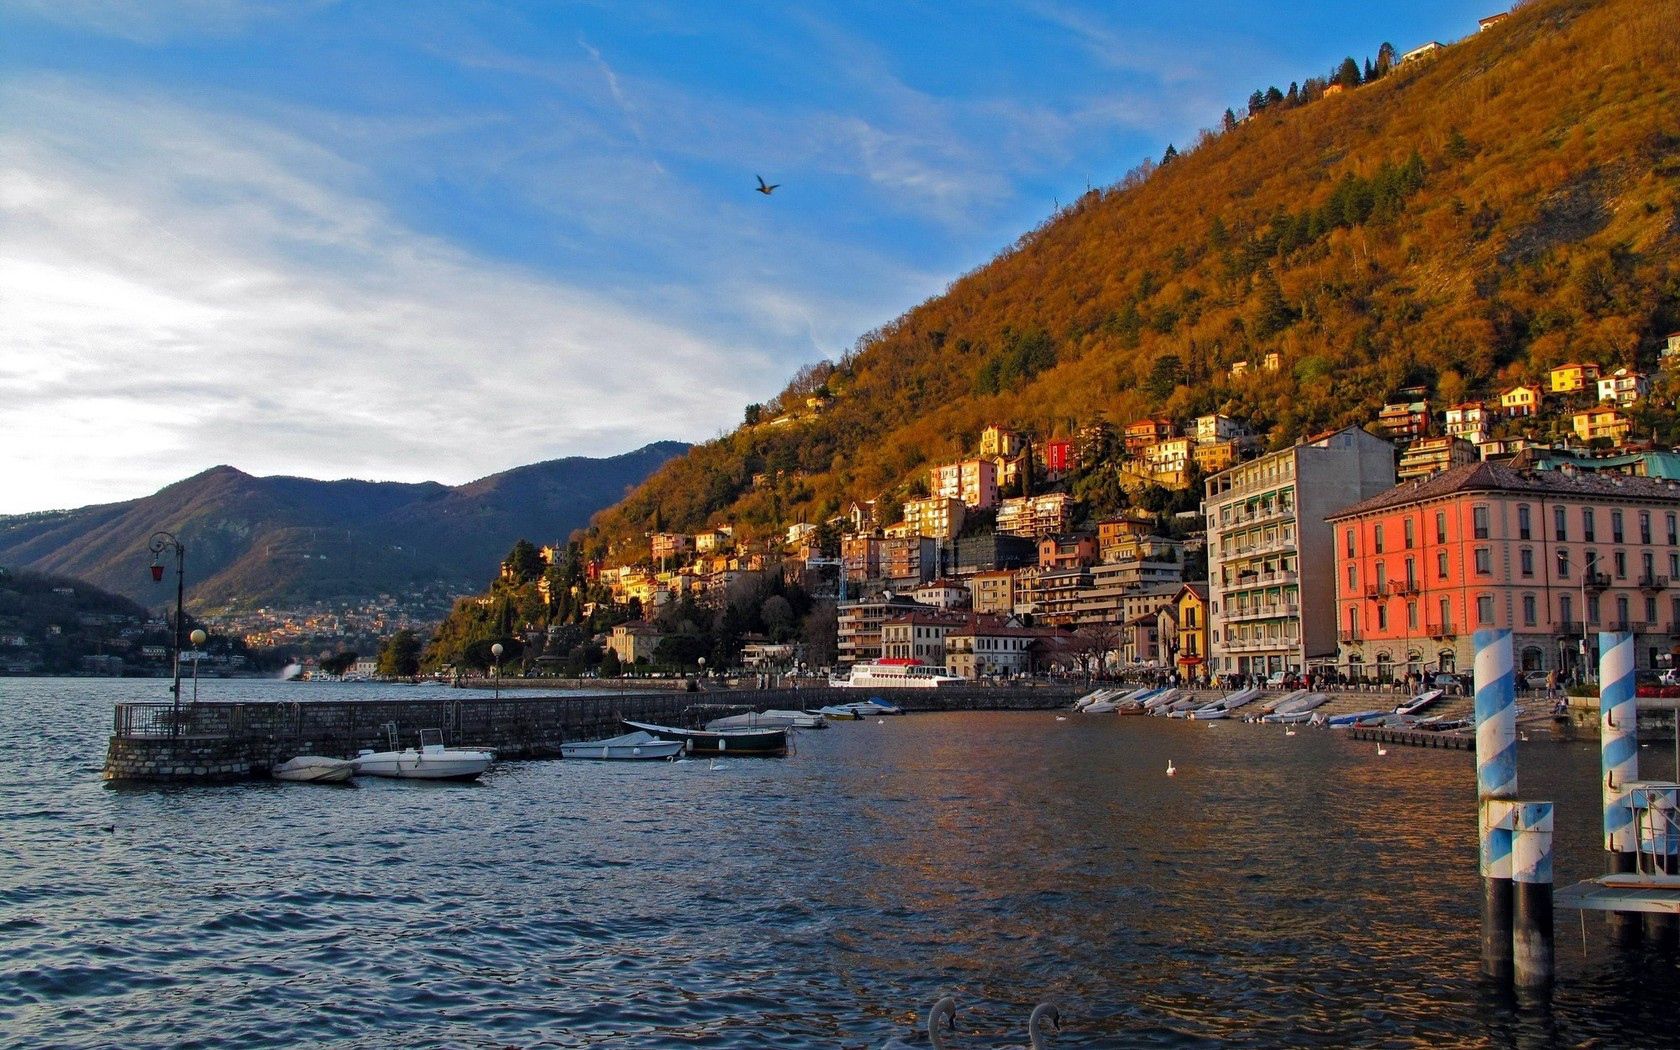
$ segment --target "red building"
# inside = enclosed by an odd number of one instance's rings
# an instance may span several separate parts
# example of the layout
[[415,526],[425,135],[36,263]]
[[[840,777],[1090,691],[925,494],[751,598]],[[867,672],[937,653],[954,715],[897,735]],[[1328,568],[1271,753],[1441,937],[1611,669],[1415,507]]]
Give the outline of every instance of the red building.
[[1069,470],[1072,460],[1072,441],[1067,439],[1053,439],[1045,442],[1043,446],[1043,460],[1046,470],[1055,473],[1064,473]]

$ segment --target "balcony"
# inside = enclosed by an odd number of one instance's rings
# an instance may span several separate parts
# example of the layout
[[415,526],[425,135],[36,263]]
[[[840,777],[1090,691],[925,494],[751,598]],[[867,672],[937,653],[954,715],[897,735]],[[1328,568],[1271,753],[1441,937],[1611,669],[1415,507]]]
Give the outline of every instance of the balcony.
[[1300,607],[1295,603],[1263,603],[1254,605],[1227,607],[1226,619],[1230,621],[1298,616]]
[[1607,621],[1601,626],[1601,630],[1609,632],[1621,632],[1646,633],[1650,625],[1643,621],[1621,620]]
[[1438,640],[1457,638],[1457,629],[1454,623],[1449,622],[1433,623],[1428,623],[1427,630],[1430,638]]
[[1421,594],[1422,590],[1420,583],[1415,580],[1407,580],[1402,582],[1398,582],[1390,585],[1392,594],[1402,596],[1408,596]]
[[1362,641],[1362,635],[1360,631],[1343,631],[1339,632],[1338,637],[1339,642],[1346,644],[1358,643]]
[[1657,576],[1646,574],[1639,577],[1638,586],[1642,591],[1655,592],[1666,589],[1669,584],[1669,578],[1665,576]]
[[1299,575],[1296,571],[1280,571],[1260,572],[1245,570],[1237,573],[1233,581],[1226,584],[1226,590],[1232,590],[1298,583]]
[[1379,600],[1389,596],[1389,585],[1385,584],[1367,586],[1365,593],[1365,597],[1369,600]]
[[1583,585],[1588,592],[1601,592],[1611,586],[1611,578],[1608,573],[1592,572],[1586,574],[1583,581]]
[[1587,627],[1580,621],[1565,620],[1555,624],[1556,633],[1562,637],[1571,638],[1580,638],[1584,633]]

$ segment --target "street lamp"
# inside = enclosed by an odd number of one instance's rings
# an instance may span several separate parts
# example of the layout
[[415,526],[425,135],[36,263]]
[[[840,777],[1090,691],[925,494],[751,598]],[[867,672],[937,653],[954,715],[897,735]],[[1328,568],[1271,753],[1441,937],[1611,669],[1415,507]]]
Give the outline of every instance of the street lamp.
[[[1588,679],[1587,672],[1588,638],[1588,615],[1587,590],[1588,580],[1593,574],[1599,556],[1596,552],[1586,556],[1581,572],[1581,637],[1579,645],[1580,662],[1576,680],[1583,685]],[[1567,551],[1559,550],[1558,555],[1560,570],[1566,565]]]
[[504,651],[504,647],[499,641],[491,646],[491,650],[495,664],[495,676],[494,680],[495,698],[499,700],[500,659]]
[[195,628],[189,636],[194,648],[193,702],[196,704],[198,697],[198,691],[197,686],[199,665],[203,655],[201,648],[207,640],[207,635],[205,631]]
[[703,678],[705,673],[706,658],[702,656],[698,658],[698,669],[699,667],[698,677]]
[[184,590],[184,547],[170,532],[160,531],[151,536],[148,549],[155,555],[150,570],[154,583],[162,583],[165,568],[161,559],[164,551],[172,551],[175,555],[177,574],[177,595],[173,642],[173,679],[171,690],[173,701],[171,736],[176,738],[179,733],[180,668],[182,641]]

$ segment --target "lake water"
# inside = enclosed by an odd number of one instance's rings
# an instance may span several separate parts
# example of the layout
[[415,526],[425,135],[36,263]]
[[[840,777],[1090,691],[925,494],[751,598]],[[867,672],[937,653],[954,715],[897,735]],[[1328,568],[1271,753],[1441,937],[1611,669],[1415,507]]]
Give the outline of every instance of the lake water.
[[[552,761],[502,764],[474,786],[365,780],[347,789],[254,782],[212,787],[111,789],[98,780],[113,702],[167,697],[158,681],[0,679],[0,1044],[22,1046],[265,1046],[866,1047],[900,1036],[937,995],[959,999],[958,1047],[1024,1043],[1025,1017],[1035,1000],[1057,999],[1067,1022],[1056,1046],[1413,1046],[1676,1045],[1674,959],[1615,955],[1590,917],[1584,949],[1576,912],[1558,912],[1559,985],[1548,1007],[1514,1004],[1479,980],[1474,771],[1469,753],[1392,747],[1387,757],[1329,731],[1146,719],[998,713],[908,716],[802,734],[789,758],[643,765]],[[1600,870],[1596,747],[1535,739],[1520,750],[1523,795],[1559,801],[1559,885]],[[199,686],[206,699],[335,697],[395,688],[217,681]],[[1646,777],[1672,776],[1672,751],[1660,745],[1640,752]]]

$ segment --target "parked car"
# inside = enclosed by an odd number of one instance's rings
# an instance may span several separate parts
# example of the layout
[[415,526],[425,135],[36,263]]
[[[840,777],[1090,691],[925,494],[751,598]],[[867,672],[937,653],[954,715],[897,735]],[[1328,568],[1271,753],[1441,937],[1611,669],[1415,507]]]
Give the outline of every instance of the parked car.
[[1521,684],[1526,688],[1532,690],[1544,690],[1547,686],[1550,672],[1542,671],[1531,671],[1521,676]]

